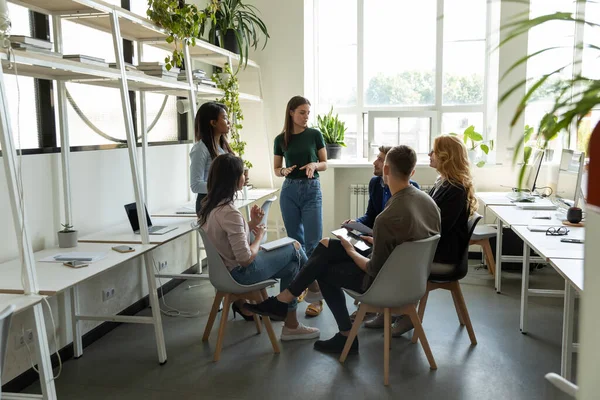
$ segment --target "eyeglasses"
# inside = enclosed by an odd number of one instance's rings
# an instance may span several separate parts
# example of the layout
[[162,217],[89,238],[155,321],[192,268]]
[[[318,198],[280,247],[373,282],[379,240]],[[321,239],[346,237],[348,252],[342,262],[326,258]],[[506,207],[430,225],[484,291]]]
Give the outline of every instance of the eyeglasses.
[[568,235],[569,231],[570,230],[565,227],[561,227],[555,228],[556,227],[551,227],[547,229],[546,234],[548,236],[563,236]]

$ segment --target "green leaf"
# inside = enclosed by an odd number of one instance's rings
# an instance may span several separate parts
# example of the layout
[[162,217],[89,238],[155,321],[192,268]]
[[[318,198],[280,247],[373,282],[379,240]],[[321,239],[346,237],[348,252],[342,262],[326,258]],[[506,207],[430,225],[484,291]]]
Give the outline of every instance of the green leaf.
[[480,168],[484,166],[487,163],[484,161],[480,161],[475,165]]
[[486,155],[490,153],[489,152],[490,148],[486,145],[485,144],[481,144],[480,148],[482,149],[482,150]]
[[524,155],[523,160],[526,165],[528,163],[532,153],[532,147],[528,146],[524,147]]
[[459,136],[455,133],[450,133],[447,135],[452,136]]

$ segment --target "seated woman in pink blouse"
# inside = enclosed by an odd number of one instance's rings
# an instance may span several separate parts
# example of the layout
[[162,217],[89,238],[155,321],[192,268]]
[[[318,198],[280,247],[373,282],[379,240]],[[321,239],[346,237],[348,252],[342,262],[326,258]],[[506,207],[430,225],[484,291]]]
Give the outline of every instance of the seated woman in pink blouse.
[[[267,252],[260,250],[260,242],[265,233],[265,226],[260,224],[262,217],[262,210],[255,205],[251,212],[251,220],[247,223],[234,204],[235,193],[242,188],[245,182],[243,162],[240,158],[228,153],[216,157],[211,165],[207,183],[207,195],[202,201],[202,206],[199,215],[199,222],[211,242],[216,248],[234,280],[241,284],[248,285],[273,278],[279,278],[281,291],[287,288],[307,260],[306,255],[298,242]],[[281,334],[281,340],[311,339],[319,337],[319,330],[299,323],[296,312],[297,302],[289,303],[288,311]],[[233,310],[252,320],[250,316],[242,314],[240,302],[231,305]],[[254,239],[250,243],[250,232],[254,233]]]

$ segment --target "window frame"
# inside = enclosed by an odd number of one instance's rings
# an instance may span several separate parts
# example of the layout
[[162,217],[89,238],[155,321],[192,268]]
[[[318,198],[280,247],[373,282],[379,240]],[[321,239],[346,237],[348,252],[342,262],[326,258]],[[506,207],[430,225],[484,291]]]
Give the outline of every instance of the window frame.
[[[365,83],[364,68],[364,34],[365,0],[357,0],[357,50],[356,54],[357,72],[357,91],[356,106],[333,106],[335,113],[356,115],[357,121],[357,137],[358,151],[352,158],[372,159],[369,149],[377,144],[373,143],[374,133],[369,131],[365,142],[364,122],[363,115],[370,121],[369,113],[398,113],[404,117],[418,115],[418,113],[436,113],[435,118],[432,117],[431,142],[438,136],[442,134],[441,129],[442,114],[450,112],[455,113],[482,113],[483,121],[482,134],[485,140],[491,139],[488,124],[488,74],[490,62],[489,40],[491,33],[491,2],[486,3],[486,36],[483,40],[486,48],[483,76],[483,98],[481,104],[459,105],[443,105],[443,87],[444,19],[443,19],[445,0],[436,0],[436,11],[437,19],[436,28],[435,101],[434,105],[414,106],[366,106],[364,96]],[[313,7],[313,40],[314,56],[312,73],[315,78],[313,85],[316,113],[328,112],[330,105],[319,104],[319,21],[320,17],[318,14],[319,2],[328,0],[314,0]]]

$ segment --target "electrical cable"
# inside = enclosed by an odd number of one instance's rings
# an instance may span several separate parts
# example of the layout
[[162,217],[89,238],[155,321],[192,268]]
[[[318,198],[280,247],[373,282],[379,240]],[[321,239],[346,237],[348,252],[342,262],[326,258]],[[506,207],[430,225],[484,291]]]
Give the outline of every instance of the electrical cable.
[[[161,298],[164,305],[167,309],[160,308],[161,313],[167,316],[172,317],[192,318],[196,318],[200,317],[200,312],[199,310],[195,312],[183,311],[177,309],[170,306],[166,303],[165,296],[163,291],[161,278],[157,277],[159,284],[159,289],[161,293]],[[156,262],[154,258],[152,258],[152,262],[156,273],[159,274],[159,271],[156,265]]]

